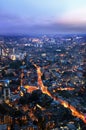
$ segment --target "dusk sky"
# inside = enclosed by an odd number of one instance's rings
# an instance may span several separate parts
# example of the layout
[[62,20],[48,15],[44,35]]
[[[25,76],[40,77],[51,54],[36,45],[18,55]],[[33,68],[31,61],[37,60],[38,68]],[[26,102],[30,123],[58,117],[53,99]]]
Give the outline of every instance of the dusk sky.
[[47,33],[51,34],[55,33],[85,33],[86,31],[86,0],[0,0],[0,34],[36,34],[34,33],[40,34]]

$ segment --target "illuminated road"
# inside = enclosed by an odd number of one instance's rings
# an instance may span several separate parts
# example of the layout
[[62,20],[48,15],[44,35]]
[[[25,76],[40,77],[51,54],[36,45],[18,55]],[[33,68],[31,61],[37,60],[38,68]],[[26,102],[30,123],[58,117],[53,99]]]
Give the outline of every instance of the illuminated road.
[[[52,98],[53,100],[58,101],[59,101],[61,105],[62,105],[66,108],[70,109],[72,113],[72,115],[77,117],[81,119],[84,123],[86,123],[86,119],[85,114],[84,114],[81,112],[80,112],[73,106],[66,101],[54,96],[54,95],[51,94],[50,91],[49,92],[46,86],[45,87],[42,81],[42,77],[41,79],[42,75],[41,68],[35,64],[34,65],[36,68],[37,73],[38,77],[38,85],[39,89],[43,92],[42,93],[46,94]],[[60,89],[61,89],[61,88],[60,87]],[[67,90],[67,89],[66,88],[66,90]]]

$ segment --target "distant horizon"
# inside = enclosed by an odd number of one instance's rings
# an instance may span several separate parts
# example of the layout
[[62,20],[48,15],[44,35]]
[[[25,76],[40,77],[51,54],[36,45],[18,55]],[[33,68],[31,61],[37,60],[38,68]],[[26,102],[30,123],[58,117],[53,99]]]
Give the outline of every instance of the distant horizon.
[[15,37],[19,36],[22,37],[23,36],[27,36],[25,37],[30,36],[45,36],[43,35],[49,36],[50,35],[54,36],[65,35],[63,36],[70,35],[86,35],[86,33],[58,33],[52,34],[54,33],[49,33],[45,34],[47,33],[42,34],[38,33],[34,33],[30,34],[31,33],[27,34],[0,34],[0,37],[4,36],[2,37],[7,36],[15,36],[13,37],[17,36]]

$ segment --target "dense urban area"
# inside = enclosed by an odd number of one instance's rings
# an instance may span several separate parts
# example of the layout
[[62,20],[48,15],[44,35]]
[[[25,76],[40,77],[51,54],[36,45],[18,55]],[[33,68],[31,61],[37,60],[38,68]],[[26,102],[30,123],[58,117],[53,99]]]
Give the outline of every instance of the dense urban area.
[[39,36],[1,36],[0,39],[0,130],[86,130],[86,36],[84,35],[45,35]]

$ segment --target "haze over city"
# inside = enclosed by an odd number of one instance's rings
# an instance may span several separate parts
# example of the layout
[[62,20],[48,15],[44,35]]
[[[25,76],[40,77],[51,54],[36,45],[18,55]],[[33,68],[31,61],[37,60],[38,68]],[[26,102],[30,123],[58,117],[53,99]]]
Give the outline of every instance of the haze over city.
[[60,0],[62,1],[56,0],[35,0],[37,1],[31,0],[1,0],[0,3],[0,34],[29,34],[27,33],[36,34],[42,34],[46,33],[50,34],[57,33],[85,33],[86,29],[86,1],[84,0]]

